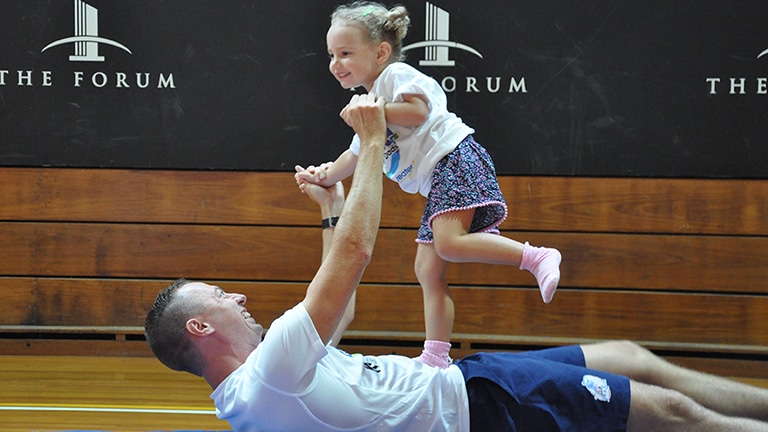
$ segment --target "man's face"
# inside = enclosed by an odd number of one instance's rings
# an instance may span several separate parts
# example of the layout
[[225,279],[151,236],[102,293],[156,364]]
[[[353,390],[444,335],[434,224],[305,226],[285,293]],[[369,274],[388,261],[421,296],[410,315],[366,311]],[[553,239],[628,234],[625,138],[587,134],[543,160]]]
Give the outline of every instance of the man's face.
[[264,330],[262,326],[256,322],[244,306],[247,299],[245,295],[234,293],[227,293],[217,286],[213,286],[200,282],[192,282],[183,286],[178,292],[184,299],[204,304],[205,310],[197,318],[213,328],[213,330],[221,336],[228,337],[231,341],[248,343],[255,347],[261,342]]

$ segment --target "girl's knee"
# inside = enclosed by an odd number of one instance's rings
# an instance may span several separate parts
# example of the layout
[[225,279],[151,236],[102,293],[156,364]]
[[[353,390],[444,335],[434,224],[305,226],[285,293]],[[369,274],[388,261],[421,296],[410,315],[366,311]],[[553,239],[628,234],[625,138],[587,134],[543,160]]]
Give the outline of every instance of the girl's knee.
[[440,263],[433,260],[428,260],[420,259],[418,256],[414,264],[414,269],[417,279],[422,286],[425,287],[445,284],[445,277],[443,267]]
[[440,241],[435,240],[435,250],[439,257],[446,261],[453,262],[457,261],[460,256],[460,251],[457,242],[451,237],[445,236],[440,239]]

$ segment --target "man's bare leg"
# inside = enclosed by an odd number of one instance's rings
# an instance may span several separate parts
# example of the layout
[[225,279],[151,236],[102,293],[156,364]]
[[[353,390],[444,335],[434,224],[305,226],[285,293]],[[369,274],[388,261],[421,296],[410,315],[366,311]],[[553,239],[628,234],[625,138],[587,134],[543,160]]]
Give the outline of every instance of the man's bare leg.
[[768,423],[764,423],[757,420],[737,417],[729,417],[704,407],[689,397],[674,390],[667,389],[652,385],[630,381],[631,398],[629,416],[627,424],[627,432],[651,432],[655,431],[666,432],[684,431],[689,432],[713,432],[717,431],[740,432],[763,432],[768,431]]
[[626,376],[635,381],[677,391],[686,395],[705,407],[727,416],[745,417],[768,422],[768,390],[688,369],[672,364],[633,342],[617,341],[582,346],[584,353],[587,367]]

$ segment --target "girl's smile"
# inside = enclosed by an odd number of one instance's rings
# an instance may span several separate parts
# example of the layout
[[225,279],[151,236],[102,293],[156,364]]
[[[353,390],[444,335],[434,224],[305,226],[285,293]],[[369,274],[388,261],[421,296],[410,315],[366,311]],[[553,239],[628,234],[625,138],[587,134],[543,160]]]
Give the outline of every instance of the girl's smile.
[[342,23],[336,23],[331,26],[327,34],[327,42],[329,58],[329,70],[345,89],[357,87],[363,87],[369,91],[375,80],[386,65],[388,55],[381,56],[381,44],[372,44],[366,35],[359,27]]

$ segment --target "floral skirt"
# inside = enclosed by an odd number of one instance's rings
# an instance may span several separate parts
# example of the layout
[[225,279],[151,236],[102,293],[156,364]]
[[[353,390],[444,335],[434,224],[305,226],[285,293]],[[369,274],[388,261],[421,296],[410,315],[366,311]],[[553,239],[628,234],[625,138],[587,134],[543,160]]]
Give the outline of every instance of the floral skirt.
[[499,234],[498,226],[507,218],[508,209],[498,184],[493,162],[487,151],[470,136],[461,142],[454,151],[447,155],[436,165],[416,241],[420,243],[433,243],[432,221],[437,216],[452,211],[474,209],[475,213],[469,232],[487,232]]

